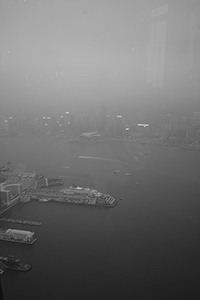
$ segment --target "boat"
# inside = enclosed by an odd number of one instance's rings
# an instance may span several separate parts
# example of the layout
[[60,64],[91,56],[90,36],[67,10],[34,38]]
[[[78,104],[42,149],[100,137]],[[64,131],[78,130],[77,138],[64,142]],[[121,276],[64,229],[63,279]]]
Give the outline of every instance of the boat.
[[132,173],[127,173],[124,175],[128,176],[132,176]]
[[113,171],[114,174],[116,174],[120,173],[120,170],[117,170]]
[[0,266],[0,275],[3,275],[4,271],[5,270],[1,267],[1,263]]
[[39,199],[40,202],[48,202],[50,200],[43,198]]
[[31,270],[32,266],[30,264],[26,264],[19,261],[21,260],[15,256],[11,255],[7,256],[9,257],[0,257],[0,274],[1,276],[4,272],[4,271],[8,269],[8,270],[23,271],[27,271]]

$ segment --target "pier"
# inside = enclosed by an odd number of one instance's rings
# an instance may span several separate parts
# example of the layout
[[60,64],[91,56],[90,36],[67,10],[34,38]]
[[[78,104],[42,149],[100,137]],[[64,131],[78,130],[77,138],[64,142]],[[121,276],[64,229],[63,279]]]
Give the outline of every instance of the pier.
[[38,226],[42,225],[42,222],[33,221],[25,220],[14,219],[8,218],[0,218],[0,221],[3,222],[15,223],[27,225]]

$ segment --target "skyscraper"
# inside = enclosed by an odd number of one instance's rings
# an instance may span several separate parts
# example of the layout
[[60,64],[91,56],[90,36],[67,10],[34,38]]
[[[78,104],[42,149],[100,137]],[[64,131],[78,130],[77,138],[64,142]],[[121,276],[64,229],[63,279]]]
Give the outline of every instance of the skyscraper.
[[123,137],[124,135],[124,126],[123,117],[121,115],[117,115],[116,119],[115,130],[115,135],[118,137]]
[[[151,21],[149,37],[149,42],[147,48],[147,81],[151,86],[153,88],[164,88],[165,61],[166,50],[167,32],[167,27],[168,23],[167,19],[168,13],[169,7],[168,9],[168,4],[164,4],[165,2],[164,0],[162,5],[156,6],[156,3],[150,11],[150,19]],[[161,3],[161,1],[158,2]]]
[[71,132],[75,132],[76,130],[76,118],[75,114],[70,113],[69,120],[68,124],[66,125],[70,125],[69,126]]
[[106,122],[106,112],[105,107],[102,103],[100,107],[99,120],[99,131],[101,132],[105,132]]
[[171,98],[184,99],[191,102],[197,109],[199,109],[200,81],[200,0],[175,0],[171,1],[167,0],[155,0],[149,10],[151,26],[150,24],[149,40],[147,52],[147,83],[154,89],[164,89],[166,97]]

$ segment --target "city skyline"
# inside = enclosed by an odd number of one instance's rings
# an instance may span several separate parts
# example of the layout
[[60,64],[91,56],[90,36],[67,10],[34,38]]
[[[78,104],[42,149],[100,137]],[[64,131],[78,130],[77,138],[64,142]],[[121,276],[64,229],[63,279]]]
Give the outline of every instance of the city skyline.
[[[90,1],[65,1],[48,1],[34,2],[28,1],[1,1],[2,8],[2,28],[6,28],[7,34],[2,31],[2,44],[0,49],[1,65],[0,77],[1,81],[1,111],[12,111],[28,108],[39,111],[44,109],[48,106],[50,111],[65,109],[67,103],[68,109],[83,111],[87,108],[94,112],[98,103],[102,102],[111,108],[122,109],[124,105],[142,108],[151,111],[153,105],[158,111],[164,108],[187,111],[190,106],[192,110],[199,110],[199,80],[200,76],[199,55],[200,36],[199,23],[199,1],[184,0],[166,1],[127,1],[104,1],[95,4]],[[20,15],[21,21],[16,20]]]

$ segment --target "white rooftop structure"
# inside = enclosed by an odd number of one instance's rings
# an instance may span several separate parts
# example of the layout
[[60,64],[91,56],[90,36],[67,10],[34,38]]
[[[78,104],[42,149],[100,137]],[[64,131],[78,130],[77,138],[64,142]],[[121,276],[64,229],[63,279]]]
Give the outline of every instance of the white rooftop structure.
[[35,232],[26,231],[24,230],[10,229],[10,234],[19,235],[23,235],[28,237],[32,237],[34,233]]
[[80,138],[90,138],[97,137],[101,137],[101,135],[97,132],[84,132],[86,133],[82,133],[79,137]]

